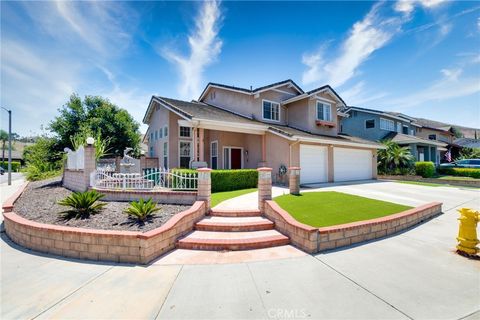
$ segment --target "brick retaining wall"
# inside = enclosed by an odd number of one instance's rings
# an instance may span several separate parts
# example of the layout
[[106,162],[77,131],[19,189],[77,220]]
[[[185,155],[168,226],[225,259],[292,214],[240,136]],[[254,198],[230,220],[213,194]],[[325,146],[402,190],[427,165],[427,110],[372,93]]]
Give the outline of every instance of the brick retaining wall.
[[395,214],[379,218],[328,227],[316,228],[303,224],[297,221],[287,212],[281,208],[273,201],[266,201],[264,215],[275,223],[275,229],[284,234],[290,237],[292,244],[305,251],[311,253],[342,247],[361,242],[379,238],[396,233],[418,224],[435,216],[441,213],[442,209],[442,203],[434,202],[414,208]]
[[26,248],[42,252],[49,253],[71,258],[145,264],[174,248],[178,238],[193,230],[194,224],[205,216],[205,201],[197,201],[187,210],[177,214],[160,227],[144,233],[128,231],[113,231],[78,228],[44,224],[28,220],[18,215],[13,212],[13,205],[16,199],[20,196],[27,184],[26,184],[3,204],[5,230],[10,239],[14,242]]
[[166,204],[177,204],[190,205],[194,203],[197,199],[197,191],[172,191],[166,190],[162,191],[158,190],[123,190],[105,189],[101,189],[91,188],[105,195],[102,201],[137,201],[142,198],[147,199],[151,198],[155,202]]
[[84,174],[84,170],[72,170],[66,169],[64,170],[63,181],[63,186],[70,190],[77,191],[81,192],[86,190],[85,179]]
[[386,180],[407,181],[411,181],[428,183],[443,184],[447,184],[457,186],[463,186],[480,187],[480,179],[470,178],[473,180],[450,180],[446,179],[428,178],[424,178],[420,176],[396,175],[383,175],[378,177],[378,179]]

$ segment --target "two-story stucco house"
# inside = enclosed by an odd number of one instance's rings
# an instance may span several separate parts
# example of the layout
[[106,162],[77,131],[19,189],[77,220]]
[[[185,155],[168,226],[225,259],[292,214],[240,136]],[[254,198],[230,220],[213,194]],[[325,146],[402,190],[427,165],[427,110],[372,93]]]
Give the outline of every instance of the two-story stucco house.
[[148,143],[150,156],[158,157],[161,167],[171,168],[182,167],[187,168],[198,162],[202,162],[212,169],[228,169],[255,168],[265,166],[274,168],[272,174],[274,181],[287,181],[284,169],[293,166],[301,167],[301,184],[368,179],[376,178],[377,172],[376,150],[382,146],[374,142],[339,134],[340,120],[345,115],[336,110],[346,105],[341,97],[328,85],[305,93],[293,80],[287,80],[254,89],[246,89],[214,83],[209,83],[197,101],[188,102],[157,96],[152,97],[143,121],[149,126],[146,136]]
[[388,112],[377,110],[349,106],[341,110],[349,116],[343,117],[340,124],[342,133],[367,139],[376,141],[391,140],[402,146],[408,146],[417,161],[431,161],[437,164],[440,162],[441,156],[440,152],[446,152],[447,142],[431,137],[424,137],[423,133],[426,132],[422,125],[417,122],[416,119],[400,113],[394,112]]

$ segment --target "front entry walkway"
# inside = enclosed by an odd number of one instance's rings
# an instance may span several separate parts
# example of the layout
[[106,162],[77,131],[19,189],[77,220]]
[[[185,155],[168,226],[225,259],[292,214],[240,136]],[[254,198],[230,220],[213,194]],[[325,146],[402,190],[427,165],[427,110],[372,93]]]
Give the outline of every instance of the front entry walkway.
[[[1,319],[47,318],[92,319],[227,319],[283,319],[290,317],[313,319],[325,318],[372,319],[479,319],[480,265],[478,261],[469,260],[454,253],[456,231],[458,226],[456,209],[462,207],[480,209],[480,191],[447,187],[429,187],[388,182],[368,184],[332,187],[335,191],[345,192],[413,205],[434,201],[443,201],[444,214],[424,224],[398,235],[370,243],[331,252],[265,261],[238,260],[223,264],[189,265],[179,261],[175,264],[164,265],[160,259],[148,267],[109,263],[92,263],[49,256],[22,249],[14,244],[2,232],[1,251]],[[214,262],[226,262],[219,258]]]

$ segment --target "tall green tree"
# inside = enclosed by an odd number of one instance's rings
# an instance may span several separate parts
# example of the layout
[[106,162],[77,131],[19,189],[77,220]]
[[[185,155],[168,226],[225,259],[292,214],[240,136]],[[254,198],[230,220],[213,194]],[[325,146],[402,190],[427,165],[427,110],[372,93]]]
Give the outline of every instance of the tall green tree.
[[2,144],[2,162],[6,161],[5,160],[5,152],[6,142],[7,142],[9,137],[8,134],[5,130],[0,130],[0,140]]
[[127,111],[118,107],[105,98],[98,96],[87,96],[82,100],[77,94],[72,94],[69,100],[59,111],[60,115],[55,118],[49,125],[49,129],[55,133],[59,140],[59,144],[62,148],[67,147],[74,149],[71,138],[81,132],[92,132],[100,135],[101,139],[109,142],[110,153],[117,155],[122,155],[125,148],[132,147],[138,154],[140,145],[140,138],[139,125]]

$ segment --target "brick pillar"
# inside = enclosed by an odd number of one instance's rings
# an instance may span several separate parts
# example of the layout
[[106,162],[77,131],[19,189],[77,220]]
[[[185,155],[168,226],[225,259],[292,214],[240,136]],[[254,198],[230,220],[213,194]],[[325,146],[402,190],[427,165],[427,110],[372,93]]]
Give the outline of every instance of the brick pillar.
[[88,189],[90,185],[90,174],[96,170],[96,161],[95,152],[96,154],[95,147],[92,145],[87,145],[84,149],[84,171],[83,169],[84,175],[84,190]]
[[257,169],[258,173],[258,207],[261,212],[265,211],[264,210],[265,200],[272,200],[272,177],[271,172],[273,168],[263,167]]
[[297,195],[301,194],[300,193],[300,183],[299,185],[300,179],[300,167],[290,167],[289,170],[289,186],[290,194]]
[[197,200],[206,202],[206,211],[210,210],[211,202],[211,173],[212,169],[208,168],[200,168],[196,171],[198,172],[198,183]]

